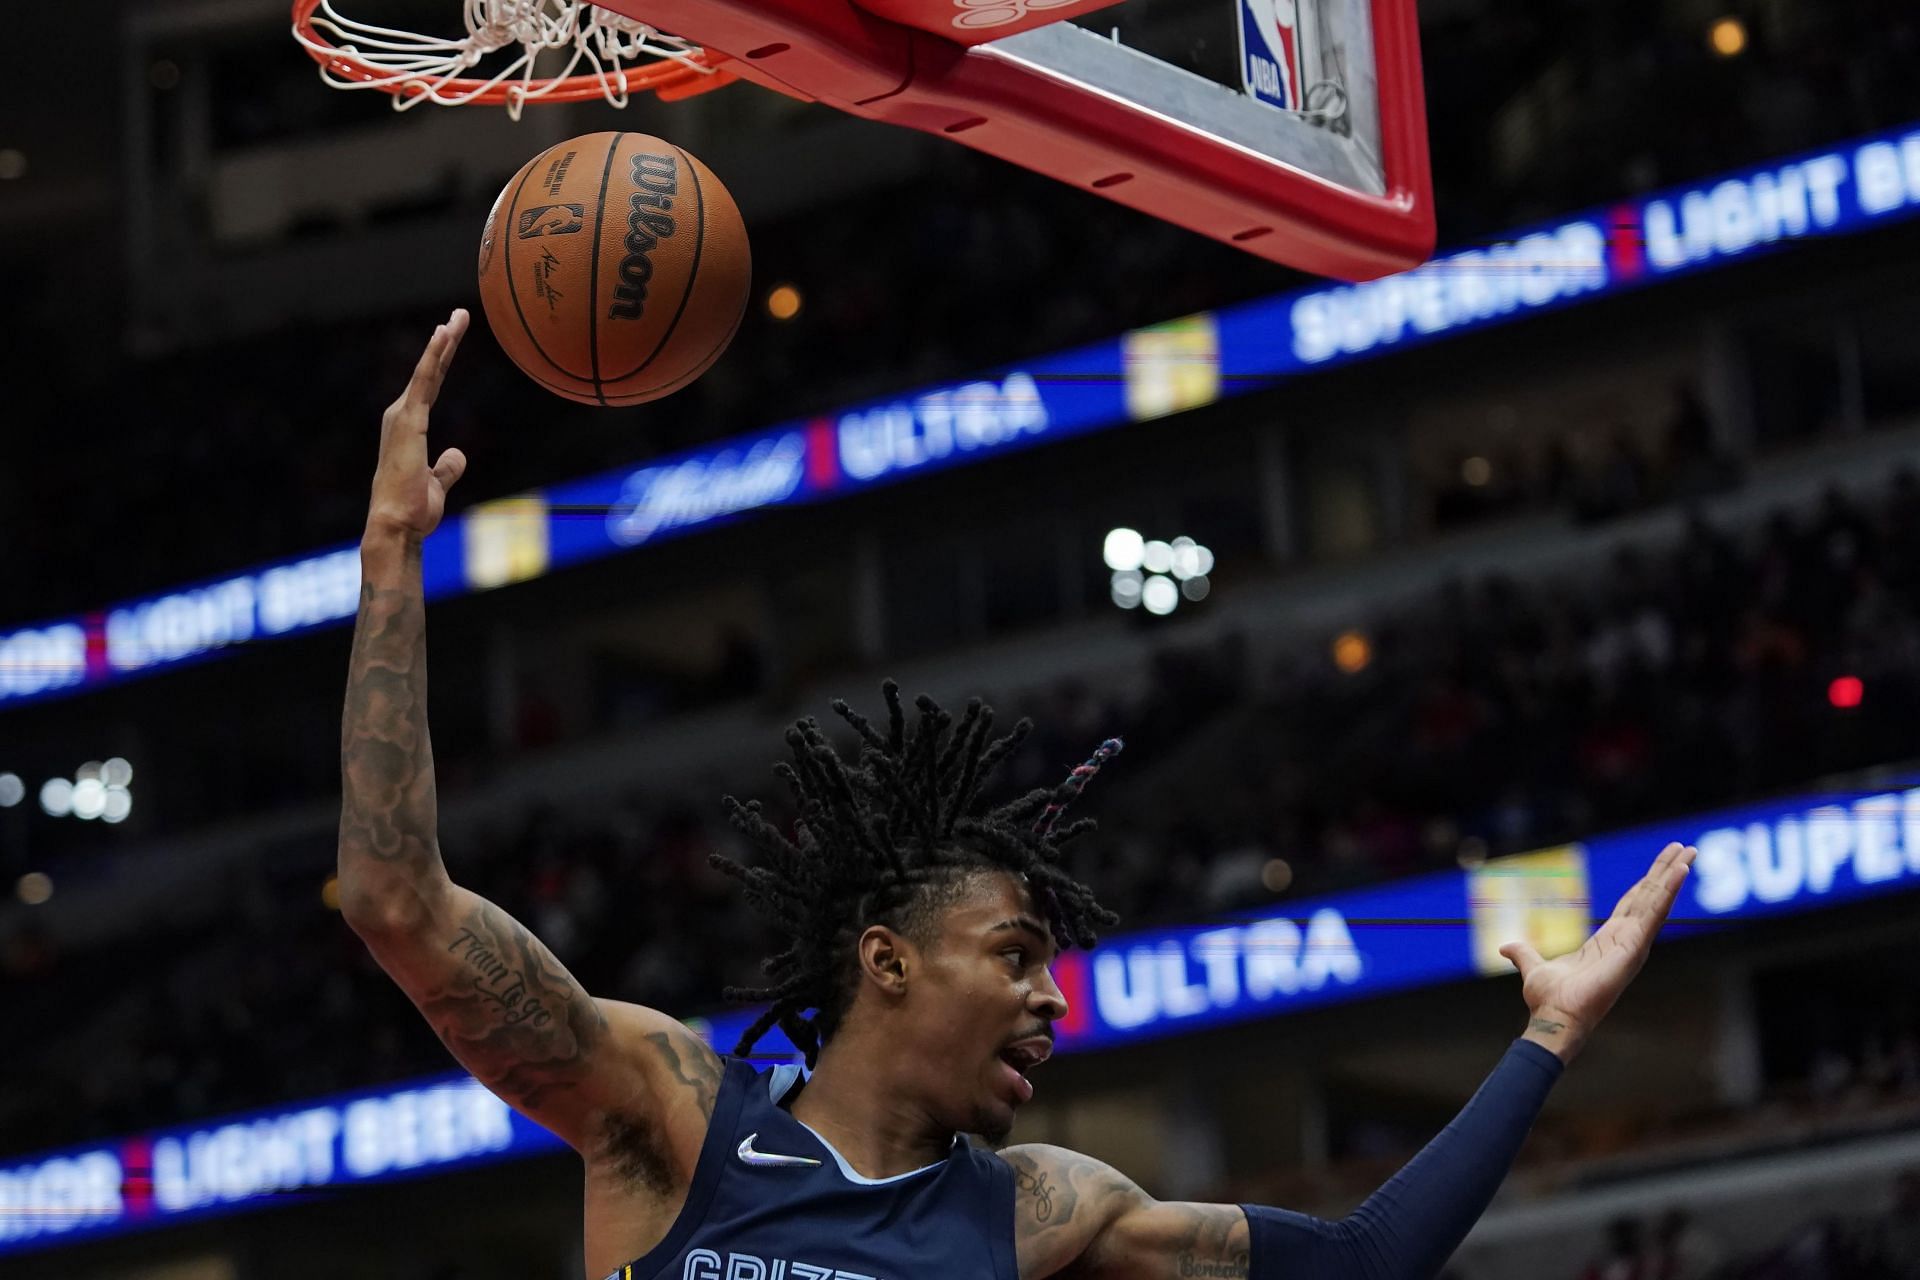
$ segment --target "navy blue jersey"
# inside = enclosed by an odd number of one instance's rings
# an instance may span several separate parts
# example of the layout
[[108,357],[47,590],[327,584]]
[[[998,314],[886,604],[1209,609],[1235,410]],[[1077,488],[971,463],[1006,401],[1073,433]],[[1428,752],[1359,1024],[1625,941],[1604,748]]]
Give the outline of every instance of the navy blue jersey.
[[944,1160],[916,1171],[880,1180],[861,1177],[829,1144],[786,1110],[802,1081],[797,1067],[783,1066],[756,1073],[746,1062],[730,1057],[685,1205],[665,1239],[649,1253],[613,1274],[608,1280],[925,1280],[1018,1280],[1013,1228],[1014,1190],[1011,1170],[1003,1161],[958,1137]]

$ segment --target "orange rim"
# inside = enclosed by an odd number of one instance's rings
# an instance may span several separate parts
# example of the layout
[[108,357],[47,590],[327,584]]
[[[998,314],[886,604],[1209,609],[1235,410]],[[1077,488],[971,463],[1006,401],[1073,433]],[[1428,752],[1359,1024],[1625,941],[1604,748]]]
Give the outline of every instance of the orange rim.
[[[604,98],[609,92],[652,93],[669,102],[690,98],[734,83],[740,77],[719,67],[729,60],[726,55],[703,49],[691,56],[705,71],[670,58],[627,68],[603,76],[591,74],[552,79],[514,77],[497,83],[482,79],[426,75],[408,79],[397,78],[336,47],[313,27],[311,17],[322,0],[294,0],[292,13],[295,29],[319,48],[302,45],[303,50],[331,76],[357,82],[398,97],[418,97],[434,90],[464,99],[459,105],[506,105],[518,99],[530,104],[583,102]],[[537,97],[527,91],[552,85]]]

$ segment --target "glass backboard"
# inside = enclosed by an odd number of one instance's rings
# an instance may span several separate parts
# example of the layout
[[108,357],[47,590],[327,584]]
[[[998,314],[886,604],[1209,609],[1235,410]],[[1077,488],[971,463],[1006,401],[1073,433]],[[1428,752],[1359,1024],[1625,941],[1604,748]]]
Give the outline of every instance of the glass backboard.
[[672,34],[729,73],[861,116],[939,134],[1288,265],[1355,281],[1417,266],[1433,251],[1434,223],[1415,0],[600,0],[600,9]]

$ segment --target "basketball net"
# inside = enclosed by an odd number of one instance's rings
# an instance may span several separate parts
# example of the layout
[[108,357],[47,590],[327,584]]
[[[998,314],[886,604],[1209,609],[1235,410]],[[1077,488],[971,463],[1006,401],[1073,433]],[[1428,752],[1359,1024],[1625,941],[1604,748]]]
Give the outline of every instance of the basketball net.
[[[321,80],[336,89],[370,89],[392,95],[395,110],[406,110],[427,101],[441,106],[504,105],[516,121],[527,103],[583,102],[598,97],[617,107],[625,107],[634,91],[652,92],[666,101],[689,97],[732,83],[738,76],[719,67],[726,57],[644,23],[579,0],[464,0],[466,36],[438,37],[356,21],[338,12],[332,0],[293,0],[293,36],[320,66]],[[535,75],[536,64],[543,53],[571,51],[558,75]],[[483,59],[495,54],[509,59],[491,79],[468,75]]]

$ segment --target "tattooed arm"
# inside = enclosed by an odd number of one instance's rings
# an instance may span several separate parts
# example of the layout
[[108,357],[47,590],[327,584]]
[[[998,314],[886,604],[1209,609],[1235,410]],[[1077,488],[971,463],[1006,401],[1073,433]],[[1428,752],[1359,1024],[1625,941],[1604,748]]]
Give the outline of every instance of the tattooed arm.
[[468,320],[462,311],[436,331],[404,394],[386,412],[367,526],[361,545],[362,585],[343,720],[342,749],[343,796],[337,877],[343,915],[462,1065],[497,1094],[589,1155],[640,1166],[644,1181],[670,1191],[685,1152],[698,1149],[720,1080],[720,1059],[676,1022],[650,1009],[592,999],[547,948],[502,909],[450,881],[438,847],[436,789],[428,725],[421,549],[467,463],[457,448],[427,467],[427,417]]
[[1053,1275],[1120,1280],[1166,1280],[1173,1277],[1247,1277],[1249,1230],[1245,1214],[1238,1206],[1156,1201],[1114,1169],[1092,1158],[1057,1147],[1033,1144],[1007,1148],[1000,1155],[1012,1167],[1015,1183],[1015,1237],[1021,1280],[1040,1280]]

